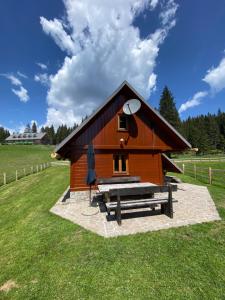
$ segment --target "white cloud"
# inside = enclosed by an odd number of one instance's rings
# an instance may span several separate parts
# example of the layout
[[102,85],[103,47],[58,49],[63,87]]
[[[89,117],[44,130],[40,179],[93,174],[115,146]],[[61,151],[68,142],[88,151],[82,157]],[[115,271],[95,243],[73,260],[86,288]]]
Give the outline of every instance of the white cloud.
[[225,57],[220,61],[219,65],[208,70],[207,73],[203,79],[210,87],[212,91],[212,92],[216,93],[221,91],[221,90],[225,88]]
[[192,107],[198,106],[201,102],[202,99],[208,95],[208,92],[206,91],[202,91],[198,92],[190,99],[181,105],[179,109],[179,113],[181,113]]
[[10,133],[11,134],[16,131],[15,130],[15,129],[10,128],[1,124],[0,123],[0,127],[3,127],[4,129],[9,131]]
[[[14,128],[10,128],[1,124],[0,123],[0,127],[4,127],[6,129],[10,132],[10,134],[17,132],[19,133],[23,133],[25,129],[27,126],[28,123],[32,129],[33,122],[35,122],[37,126],[37,131],[40,132],[41,128],[42,125],[38,126],[38,122],[35,120],[31,120],[31,121],[26,123],[26,124],[22,122],[21,122],[13,127]],[[12,123],[14,123],[14,121],[9,122]]]
[[153,92],[156,88],[156,85],[157,75],[154,73],[152,73],[149,77],[148,86],[148,90],[150,91],[152,90]]
[[[12,92],[19,97],[20,101],[26,103],[29,99],[28,91],[23,87],[22,83],[17,77],[12,74],[0,74],[2,76],[3,76],[9,80],[10,80],[11,84],[17,87],[17,89],[13,89],[12,87]],[[23,76],[19,75],[22,77],[27,75],[22,74]],[[19,72],[18,72],[16,73],[21,73]]]
[[[207,83],[210,87],[212,93],[210,94],[213,96],[225,88],[225,57],[222,59],[217,67],[213,67],[207,71],[207,72],[205,76],[202,80]],[[181,113],[189,108],[196,106],[200,104],[202,99],[209,94],[209,92],[205,91],[203,92],[199,92],[194,95],[193,98],[182,104],[179,109],[179,113]]]
[[28,78],[27,75],[26,75],[23,73],[19,71],[17,71],[17,74],[21,77],[27,79]]
[[2,74],[0,75],[8,79],[9,79],[12,85],[18,86],[22,85],[21,81],[15,76],[12,74]]
[[57,45],[62,49],[60,50],[65,50],[69,53],[67,54],[72,54],[75,52],[75,48],[74,43],[71,38],[70,35],[67,34],[64,29],[63,23],[62,21],[55,18],[56,19],[52,20],[49,21],[43,17],[40,17],[40,22],[45,33],[51,35],[55,41]]
[[149,33],[148,37],[142,39],[138,28],[134,26],[133,22],[138,15],[146,10],[153,10],[158,4],[159,0],[114,0],[113,2],[104,0],[64,0],[67,16],[66,21],[55,19],[50,21],[41,16],[40,22],[45,33],[51,36],[57,44],[67,55],[62,66],[55,75],[50,75],[50,86],[47,97],[48,105],[47,124],[59,125],[64,122],[71,126],[75,122],[79,123],[84,115],[89,114],[116,88],[126,79],[147,99],[151,92],[155,88],[157,76],[154,72],[160,46],[165,39],[169,31],[175,24],[175,14],[178,6],[171,0],[161,2],[161,11],[160,18],[161,22],[155,32]]
[[174,21],[174,17],[178,8],[178,4],[176,4],[173,0],[169,0],[166,4],[166,6],[164,10],[160,13],[160,18],[162,22],[163,25],[172,24],[170,23]]
[[34,76],[34,80],[37,82],[39,82],[45,86],[48,86],[49,84],[49,77],[47,73],[43,73],[41,74],[37,74]]
[[12,89],[12,91],[14,94],[18,96],[21,102],[27,102],[29,99],[28,91],[22,86],[20,86],[19,89],[15,90],[17,89]]
[[48,69],[47,65],[43,63],[37,62],[36,64],[43,70],[47,70]]

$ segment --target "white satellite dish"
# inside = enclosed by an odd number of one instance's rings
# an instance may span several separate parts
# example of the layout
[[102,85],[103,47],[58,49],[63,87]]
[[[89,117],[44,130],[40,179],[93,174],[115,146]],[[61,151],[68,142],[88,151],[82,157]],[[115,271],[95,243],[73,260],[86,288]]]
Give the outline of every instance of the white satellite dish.
[[126,115],[130,115],[134,114],[140,109],[141,105],[141,104],[140,100],[136,99],[131,99],[127,101],[126,101],[123,106],[123,111]]

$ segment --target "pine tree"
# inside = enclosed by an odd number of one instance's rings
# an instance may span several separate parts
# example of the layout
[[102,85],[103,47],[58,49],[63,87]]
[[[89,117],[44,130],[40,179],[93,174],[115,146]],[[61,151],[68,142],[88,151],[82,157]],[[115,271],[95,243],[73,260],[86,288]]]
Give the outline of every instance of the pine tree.
[[35,122],[33,122],[32,127],[32,133],[37,133],[37,126]]
[[174,99],[172,94],[166,85],[165,88],[164,88],[160,99],[159,110],[160,114],[175,128],[178,130],[180,130],[181,126],[181,121],[179,117],[178,111],[177,111]]
[[205,120],[205,125],[208,136],[209,142],[209,149],[213,150],[217,149],[218,143],[219,145],[220,137],[220,133],[218,123],[217,124],[215,115],[211,115],[209,114],[204,118]]
[[49,142],[51,145],[55,144],[55,131],[53,125],[50,126],[52,127],[47,126],[44,128],[44,132],[48,133],[47,134],[48,140],[49,138]]

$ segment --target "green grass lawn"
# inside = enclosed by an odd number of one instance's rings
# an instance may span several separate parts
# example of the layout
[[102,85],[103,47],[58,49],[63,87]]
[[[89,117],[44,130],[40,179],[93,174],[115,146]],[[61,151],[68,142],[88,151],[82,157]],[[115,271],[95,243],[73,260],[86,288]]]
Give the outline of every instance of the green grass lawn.
[[[210,191],[220,211],[223,221],[160,231],[107,239],[94,234],[70,222],[50,213],[49,210],[68,185],[69,177],[69,167],[52,167],[38,174],[29,176],[0,188],[0,209],[1,213],[0,222],[0,288],[6,281],[13,280],[17,286],[8,292],[0,291],[0,299],[137,299],[225,299],[225,190],[221,188],[210,187]],[[194,180],[184,176],[185,180]]]
[[2,173],[6,172],[8,177],[15,177],[15,171],[23,172],[24,167],[30,170],[30,166],[35,166],[38,164],[44,163],[52,160],[50,155],[53,150],[53,146],[39,145],[0,145],[0,185],[2,180]]

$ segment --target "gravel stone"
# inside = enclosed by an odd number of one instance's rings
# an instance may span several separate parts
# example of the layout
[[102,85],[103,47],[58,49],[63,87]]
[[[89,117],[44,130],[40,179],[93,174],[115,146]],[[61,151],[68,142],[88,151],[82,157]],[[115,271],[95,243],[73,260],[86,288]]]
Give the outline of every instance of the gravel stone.
[[[107,220],[107,214],[98,203],[94,202],[94,205],[90,206],[89,199],[89,191],[73,192],[72,198],[67,198],[65,201],[65,195],[68,194],[68,189],[60,198],[50,211],[57,215],[81,226],[103,237],[112,237],[139,233],[189,225],[220,220],[220,217],[213,201],[208,191],[207,187],[194,185],[185,183],[178,184],[178,191],[173,193],[173,198],[179,202],[173,203],[174,213],[174,217],[172,220],[167,216],[160,213],[160,207],[156,208],[155,212],[148,208],[125,211],[122,211],[122,226],[118,225],[114,217],[114,213],[112,211],[110,218]],[[92,196],[95,200],[98,195],[97,191],[92,191]],[[156,194],[157,197],[164,197],[168,195]]]

